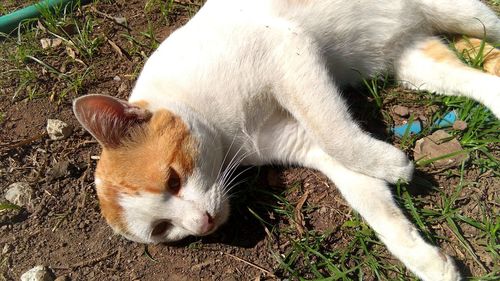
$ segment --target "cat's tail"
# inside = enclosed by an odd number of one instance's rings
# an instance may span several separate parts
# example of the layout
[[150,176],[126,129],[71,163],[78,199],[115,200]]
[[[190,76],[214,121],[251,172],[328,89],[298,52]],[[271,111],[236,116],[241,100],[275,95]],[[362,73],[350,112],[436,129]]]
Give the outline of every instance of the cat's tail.
[[500,19],[489,7],[477,0],[463,0],[447,1],[425,0],[418,0],[420,8],[428,20],[434,27],[437,31],[441,32],[466,35],[471,37],[484,38],[485,32],[487,41],[494,43],[500,43]]

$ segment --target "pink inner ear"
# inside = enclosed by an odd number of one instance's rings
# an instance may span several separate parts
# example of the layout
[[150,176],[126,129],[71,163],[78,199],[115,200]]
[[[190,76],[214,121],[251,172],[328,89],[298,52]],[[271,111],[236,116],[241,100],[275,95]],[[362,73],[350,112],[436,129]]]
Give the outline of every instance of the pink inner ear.
[[114,148],[119,146],[123,138],[132,127],[142,123],[146,122],[151,118],[152,114],[147,110],[131,104],[127,102],[110,96],[100,95],[87,95],[74,100],[73,105],[73,110],[78,120],[83,126],[90,133],[105,147]]

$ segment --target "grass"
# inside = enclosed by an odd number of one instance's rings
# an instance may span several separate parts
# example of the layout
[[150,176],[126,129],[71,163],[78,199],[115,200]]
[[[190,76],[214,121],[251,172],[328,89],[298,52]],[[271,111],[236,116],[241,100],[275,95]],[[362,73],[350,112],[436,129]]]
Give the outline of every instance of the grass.
[[[500,222],[498,215],[498,199],[487,198],[481,191],[481,176],[490,173],[500,177],[498,155],[500,123],[487,109],[475,102],[464,98],[438,96],[423,92],[409,95],[418,95],[418,99],[411,99],[406,91],[396,87],[390,77],[384,76],[365,81],[366,92],[374,101],[369,113],[376,115],[381,113],[387,124],[393,122],[389,108],[397,98],[399,104],[420,108],[431,107],[437,108],[422,131],[416,135],[407,134],[398,142],[403,149],[410,152],[416,141],[436,130],[432,123],[451,110],[457,111],[460,119],[467,122],[468,127],[465,131],[449,130],[451,134],[459,140],[470,159],[458,168],[439,172],[435,175],[450,184],[442,188],[425,177],[417,175],[411,185],[399,184],[395,186],[394,195],[402,208],[428,242],[444,246],[451,255],[462,254],[467,268],[472,269],[475,276],[469,280],[500,280],[499,236]],[[244,190],[236,199],[236,203],[246,207],[240,212],[247,212],[254,216],[268,232],[267,239],[286,246],[278,250],[270,247],[268,251],[276,262],[275,275],[295,280],[418,280],[403,265],[392,258],[375,234],[357,214],[351,214],[338,228],[321,232],[309,227],[307,222],[320,207],[306,201],[299,211],[303,216],[306,223],[302,234],[297,228],[297,199],[305,194],[301,182],[297,182],[286,189],[270,191],[256,188],[258,173],[243,186]],[[55,14],[44,11],[44,16],[36,26],[19,35],[6,39],[0,52],[0,62],[4,65],[0,74],[0,87],[5,89],[10,98],[31,100],[38,98],[46,98],[59,102],[68,102],[70,98],[84,93],[86,87],[99,78],[96,73],[101,66],[100,60],[107,57],[102,53],[106,46],[109,34],[102,34],[99,28],[105,25],[108,20],[82,6],[76,13],[69,15],[62,8],[56,9]],[[123,50],[137,64],[130,74],[135,79],[147,57],[157,48],[160,42],[155,29],[159,25],[151,20],[139,30],[119,29],[117,37]],[[170,24],[175,20],[171,17],[180,9],[192,16],[201,4],[180,4],[175,1],[147,0],[143,10],[148,14],[159,14],[163,24]],[[57,47],[43,49],[38,42],[41,38],[60,39],[63,43]],[[472,66],[481,68],[483,55],[462,58]],[[433,172],[430,166],[433,161],[420,162],[419,170]],[[276,218],[272,222],[261,214],[270,213]],[[430,191],[425,195],[415,195],[415,190]],[[5,5],[0,4],[0,13],[6,11]],[[13,208],[2,204],[0,210]],[[200,244],[191,244],[191,248],[198,249]],[[493,0],[491,4],[500,5],[499,1]],[[489,265],[484,263],[484,259],[492,261]],[[342,232],[345,236],[339,237],[338,232]],[[0,116],[0,124],[3,118],[3,112]],[[472,176],[476,171],[480,176]],[[145,255],[150,256],[146,248]],[[419,117],[414,115],[409,120]]]
[[21,207],[15,204],[9,203],[0,203],[0,212],[6,211],[9,210],[17,210],[21,209]]

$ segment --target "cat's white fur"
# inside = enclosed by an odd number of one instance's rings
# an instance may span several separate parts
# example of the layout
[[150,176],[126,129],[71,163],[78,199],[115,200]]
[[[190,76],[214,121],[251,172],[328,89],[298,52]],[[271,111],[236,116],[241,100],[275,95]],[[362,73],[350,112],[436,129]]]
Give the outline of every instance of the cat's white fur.
[[426,45],[440,40],[433,36],[444,33],[454,33],[482,37],[485,26],[488,41],[500,42],[500,19],[480,1],[468,0],[445,1],[425,0],[362,1],[342,0],[209,0],[194,18],[164,41],[147,62],[130,97],[130,102],[147,101],[149,111],[168,109],[181,117],[198,140],[201,151],[195,172],[183,187],[183,201],[163,200],[151,195],[122,196],[120,203],[124,210],[131,239],[144,242],[159,242],[150,235],[153,222],[164,217],[175,221],[173,229],[159,240],[173,240],[198,233],[206,211],[216,218],[217,227],[229,216],[226,198],[217,180],[218,168],[233,159],[248,165],[259,165],[269,163],[294,163],[319,170],[330,178],[352,207],[362,215],[394,255],[423,280],[459,280],[460,276],[451,259],[423,240],[414,226],[406,219],[393,200],[388,184],[411,179],[413,166],[402,151],[365,133],[352,119],[339,87],[388,71],[393,73],[406,87],[435,91],[441,94],[464,95],[483,103],[500,117],[500,78],[467,67],[458,63],[437,60],[424,51]]

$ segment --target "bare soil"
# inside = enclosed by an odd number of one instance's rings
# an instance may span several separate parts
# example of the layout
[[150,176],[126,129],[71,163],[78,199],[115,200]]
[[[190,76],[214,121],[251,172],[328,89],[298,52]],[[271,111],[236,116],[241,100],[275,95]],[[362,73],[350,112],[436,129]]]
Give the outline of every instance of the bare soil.
[[[30,204],[21,211],[0,212],[0,250],[5,249],[0,258],[0,279],[15,280],[24,272],[37,265],[45,265],[52,268],[56,276],[65,276],[72,280],[260,280],[286,277],[271,252],[282,252],[289,247],[283,237],[270,236],[265,227],[250,212],[256,201],[277,203],[272,197],[256,198],[247,195],[234,200],[231,220],[212,236],[204,238],[190,238],[175,245],[152,245],[147,247],[126,240],[114,234],[101,217],[93,183],[93,174],[96,162],[92,156],[99,155],[99,146],[78,124],[71,111],[71,100],[78,95],[71,93],[62,99],[42,97],[31,99],[21,95],[13,99],[17,84],[14,78],[11,83],[4,81],[0,102],[3,120],[0,124],[0,195],[12,182],[28,182],[34,191]],[[287,199],[296,205],[307,192],[307,206],[315,206],[307,214],[303,227],[332,233],[325,244],[324,248],[334,248],[352,241],[351,233],[344,231],[342,225],[352,216],[352,212],[335,188],[324,176],[314,171],[292,167],[287,168],[265,167],[245,173],[255,187],[279,194],[288,188]],[[170,26],[162,25],[159,13],[144,14],[144,1],[135,0],[104,4],[91,4],[82,11],[100,18],[97,30],[119,46],[125,47],[130,43],[120,36],[126,29],[103,15],[126,18],[131,33],[137,35],[151,23],[157,38],[162,39],[189,18],[185,13],[172,13]],[[86,82],[79,94],[106,94],[126,98],[134,83],[135,74],[143,62],[136,54],[119,54],[110,44],[106,43],[99,48],[97,56],[92,59],[99,66],[92,69],[93,80]],[[468,179],[481,181],[476,190],[470,190],[463,200],[473,200],[479,194],[487,199],[498,198],[498,179],[473,170],[465,174]],[[450,231],[438,227],[434,230],[448,238],[442,245],[448,253],[456,257],[466,274],[482,272],[467,256],[452,246],[459,243]],[[63,141],[52,141],[44,133],[48,118],[60,119],[75,127],[73,134]],[[269,209],[256,209],[260,217],[276,227],[300,227],[289,221],[283,221]],[[384,135],[386,125],[367,117],[367,122],[361,112],[359,116],[366,129],[377,135]],[[445,188],[458,182],[457,176],[425,175],[431,181]],[[58,83],[51,75],[39,85],[48,92],[57,91]],[[415,195],[427,197],[430,202],[438,202],[439,196],[432,192],[415,191]],[[474,228],[461,229],[467,236],[474,235]],[[60,67],[63,61],[52,57],[51,64]],[[471,207],[462,211],[472,213],[478,211]],[[490,269],[493,261],[483,260]],[[366,108],[353,108],[364,113]],[[31,63],[35,69],[41,66]],[[248,188],[248,184],[240,188]]]

